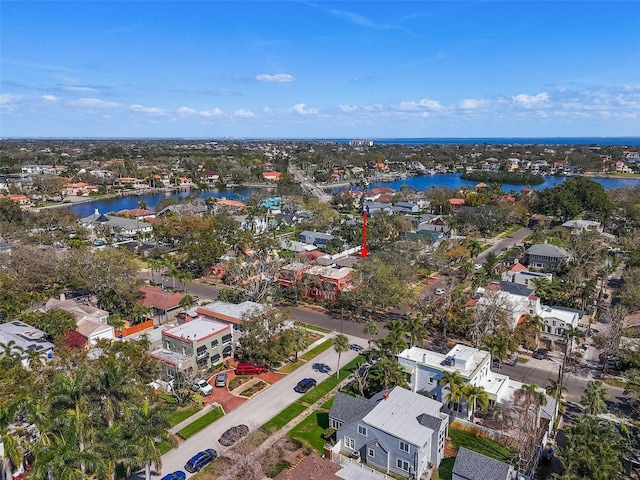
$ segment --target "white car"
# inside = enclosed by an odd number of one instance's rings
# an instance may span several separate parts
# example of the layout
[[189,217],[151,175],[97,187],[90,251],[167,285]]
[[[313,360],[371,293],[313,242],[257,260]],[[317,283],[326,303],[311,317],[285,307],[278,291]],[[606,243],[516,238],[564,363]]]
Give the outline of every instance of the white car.
[[434,293],[437,295],[443,295],[445,294],[445,290],[441,288],[436,288],[438,289],[435,289]]
[[475,270],[479,270],[483,268],[484,267],[480,264],[476,263],[475,265],[474,263],[474,268]]
[[213,388],[206,380],[202,379],[196,379],[193,385],[193,389],[199,393],[205,396],[207,396],[213,393]]

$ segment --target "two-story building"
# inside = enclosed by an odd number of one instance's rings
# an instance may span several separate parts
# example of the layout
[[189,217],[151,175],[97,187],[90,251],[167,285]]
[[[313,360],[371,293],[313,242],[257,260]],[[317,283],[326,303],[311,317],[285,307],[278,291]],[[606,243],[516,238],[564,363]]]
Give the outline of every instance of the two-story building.
[[39,329],[18,320],[13,320],[5,323],[0,323],[0,343],[6,346],[10,345],[14,345],[16,349],[13,353],[20,355],[23,365],[27,365],[29,358],[29,352],[32,351],[38,352],[44,359],[52,354],[54,348],[54,344],[46,340],[44,332]]
[[225,357],[231,357],[233,353],[233,336],[229,324],[211,319],[200,318],[162,331],[162,346],[149,354],[161,362],[162,372],[164,380],[172,380],[180,372],[187,374],[194,374],[198,371],[221,363]]
[[527,267],[517,262],[516,262],[507,270],[503,272],[501,277],[503,282],[509,282],[518,284],[530,288],[534,288],[533,280],[540,279],[551,281],[554,276],[550,273],[546,273],[529,271]]
[[542,331],[540,339],[549,350],[559,350],[564,351],[567,346],[566,339],[563,335],[566,329],[571,328],[577,328],[581,316],[581,312],[577,310],[543,305],[539,315],[543,321]]
[[250,301],[245,301],[237,304],[221,301],[215,301],[208,304],[195,308],[193,311],[202,318],[214,320],[228,324],[237,340],[242,334],[244,320],[251,319],[265,314],[269,311],[265,305]]
[[327,233],[312,231],[305,230],[299,234],[299,240],[304,243],[314,245],[317,247],[326,247],[326,246],[330,240],[334,239],[333,235]]
[[562,262],[567,261],[572,257],[566,249],[546,243],[533,245],[526,251],[528,263],[529,266],[538,269],[555,270]]
[[338,392],[329,413],[329,426],[336,429],[336,449],[346,454],[359,457],[363,461],[381,471],[395,474],[408,478],[420,478],[424,474],[437,468],[443,458],[445,441],[448,429],[448,415],[442,412],[442,403],[399,387],[381,392],[370,399],[352,397]]
[[326,301],[332,301],[337,299],[341,292],[351,289],[355,281],[354,275],[355,271],[353,268],[334,264],[326,266],[320,265],[315,265],[305,270],[304,275],[309,281],[303,286],[303,294],[310,298]]
[[498,283],[491,283],[484,287],[480,287],[476,290],[475,295],[480,297],[467,302],[467,306],[472,307],[478,310],[495,309],[497,308],[503,310],[506,316],[507,326],[513,330],[518,324],[523,322],[527,314],[533,316],[539,314],[541,306],[539,297],[534,294],[534,290],[521,284],[507,281],[502,281]]

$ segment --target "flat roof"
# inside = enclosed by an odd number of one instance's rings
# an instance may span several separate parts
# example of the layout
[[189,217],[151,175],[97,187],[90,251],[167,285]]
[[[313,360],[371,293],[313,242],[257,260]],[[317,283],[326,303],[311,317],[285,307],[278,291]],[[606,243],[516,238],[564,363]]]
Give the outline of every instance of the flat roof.
[[232,323],[241,324],[245,318],[249,318],[266,313],[267,309],[264,305],[255,302],[245,301],[239,304],[235,304],[221,301],[216,301],[209,304],[196,308],[198,314],[220,319]]
[[316,265],[307,270],[306,273],[310,275],[316,275],[335,280],[339,280],[346,277],[352,273],[355,269],[348,267],[337,267]]
[[201,318],[177,326],[163,331],[163,334],[176,338],[192,341],[200,340],[230,328],[228,324],[217,320]]
[[[448,353],[444,354],[416,347],[405,350],[398,355],[399,358],[404,358],[429,367],[442,371],[456,371],[467,377],[471,375],[485,359],[490,353],[486,351],[460,344],[456,344]],[[467,368],[463,369],[458,366],[461,362],[455,361],[453,365],[445,365],[444,361],[449,357],[459,360],[467,364]]]

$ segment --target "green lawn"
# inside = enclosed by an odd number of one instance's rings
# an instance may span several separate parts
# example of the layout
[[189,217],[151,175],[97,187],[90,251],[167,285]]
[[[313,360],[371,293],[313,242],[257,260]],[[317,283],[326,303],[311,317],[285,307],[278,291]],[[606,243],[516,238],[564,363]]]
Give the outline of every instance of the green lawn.
[[438,476],[439,480],[452,480],[452,471],[455,460],[455,457],[449,457],[444,459],[443,459],[438,470]]
[[317,331],[324,333],[329,333],[332,331],[331,330],[321,327],[309,324],[301,323],[302,326],[307,329]]
[[223,416],[224,414],[221,407],[216,407],[216,408],[207,413],[190,424],[178,432],[178,434],[181,438],[186,439],[190,437],[196,433],[200,431]]
[[333,346],[333,342],[331,338],[326,340],[310,350],[299,357],[301,359],[308,361],[312,359],[321,353]]
[[353,372],[357,366],[365,360],[364,356],[360,355],[340,369],[338,380],[334,375],[332,375],[318,385],[309,392],[300,398],[300,402],[312,404],[319,400],[337,386],[339,382],[343,380]]
[[280,412],[280,413],[264,424],[262,428],[268,431],[275,431],[279,430],[285,426],[288,422],[295,418],[308,408],[298,403],[294,403]]
[[503,462],[505,462],[511,457],[513,453],[510,449],[499,444],[489,439],[477,435],[472,431],[458,429],[454,428],[452,423],[449,428],[449,435],[456,448],[464,447],[468,449],[485,455]]
[[188,407],[182,407],[173,412],[168,415],[168,419],[173,427],[191,416],[201,410],[201,406],[190,406]]
[[301,360],[296,360],[298,361],[287,363],[280,368],[279,367],[278,372],[285,373],[290,373],[292,372],[301,366],[305,363]]
[[289,432],[288,436],[294,439],[300,440],[304,443],[308,444],[319,453],[322,454],[324,445],[326,444],[326,440],[322,436],[326,428],[328,428],[328,413],[324,412],[316,411],[295,427]]
[[328,410],[332,409],[331,408],[335,397],[332,397],[326,402],[322,405],[322,408],[324,408]]

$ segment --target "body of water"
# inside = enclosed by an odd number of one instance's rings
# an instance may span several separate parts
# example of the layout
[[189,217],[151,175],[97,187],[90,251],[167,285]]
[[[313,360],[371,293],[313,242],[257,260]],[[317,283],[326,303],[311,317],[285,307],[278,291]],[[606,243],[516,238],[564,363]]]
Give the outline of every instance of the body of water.
[[[73,204],[66,207],[83,217],[93,214],[96,208],[101,213],[117,212],[121,210],[137,208],[139,202],[144,201],[152,210],[163,199],[168,197],[185,198],[201,198],[205,199],[211,197],[235,199],[245,201],[251,194],[251,188],[222,191],[213,190],[173,193],[158,193],[107,198],[83,203]],[[380,182],[372,183],[370,189],[378,186],[389,187],[398,191],[404,185],[417,190],[427,190],[433,187],[444,187],[452,189],[458,189],[462,187],[473,187],[480,182],[462,180],[459,173],[451,174],[416,176],[389,182]],[[640,180],[620,178],[591,178],[608,189],[640,186]],[[545,183],[530,187],[535,190],[550,188],[571,177],[549,177],[545,177]],[[507,192],[512,191],[519,192],[527,186],[503,184],[503,190]],[[333,193],[349,188],[349,187],[332,189]]]
[[[398,190],[404,185],[417,190],[427,190],[432,187],[444,187],[454,189],[458,189],[462,187],[472,187],[481,182],[460,179],[460,174],[455,174],[431,175],[411,177],[390,182],[381,182],[371,183],[370,189],[379,186],[388,187]],[[640,185],[639,179],[614,178],[605,178],[591,177],[591,179],[601,184],[607,189],[612,189],[628,187],[632,187]],[[536,190],[547,188],[551,188],[571,177],[548,176],[542,178],[546,181],[542,184],[528,187]],[[522,189],[527,188],[527,185],[520,185],[502,184],[502,187],[505,192],[514,191],[519,193]]]
[[[438,144],[443,145],[474,145],[478,144],[505,145],[587,145],[610,146],[640,146],[640,137],[492,137],[479,137],[477,138],[373,138],[374,144],[424,145],[434,145]],[[349,143],[350,139],[327,139],[324,141],[329,141],[337,143]]]
[[205,199],[211,197],[233,199],[243,201],[250,195],[251,189],[234,189],[223,191],[214,190],[200,191],[193,191],[174,193],[166,192],[114,197],[90,201],[89,202],[72,204],[66,207],[76,213],[82,218],[93,214],[96,209],[101,213],[117,212],[123,210],[130,209],[134,209],[138,207],[139,202],[145,202],[149,208],[154,209],[159,202],[164,199],[169,197],[180,198],[200,198]]

